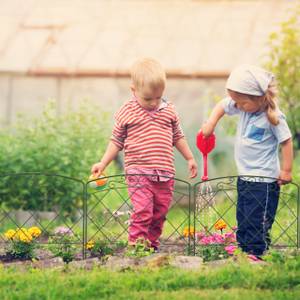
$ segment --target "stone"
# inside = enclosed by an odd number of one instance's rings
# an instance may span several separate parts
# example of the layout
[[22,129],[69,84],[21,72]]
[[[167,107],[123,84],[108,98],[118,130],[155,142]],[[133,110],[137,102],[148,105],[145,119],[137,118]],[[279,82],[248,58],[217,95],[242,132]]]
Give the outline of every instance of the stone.
[[143,266],[151,268],[160,267],[165,266],[170,264],[170,255],[166,253],[155,253],[150,255],[139,259],[139,263],[138,261],[139,266]]
[[170,261],[170,265],[181,269],[192,270],[196,270],[200,268],[203,264],[203,260],[201,257],[187,256],[174,256]]
[[77,269],[81,269],[90,270],[101,265],[102,264],[100,260],[97,258],[88,258],[88,259],[76,261],[73,261],[69,263],[69,267]]
[[117,271],[123,271],[137,266],[138,264],[138,259],[134,258],[124,257],[110,256],[106,262],[106,263],[104,266],[110,270]]
[[216,267],[220,267],[230,263],[233,263],[233,261],[228,259],[223,259],[219,260],[215,260],[211,261],[205,263],[206,266],[215,268]]

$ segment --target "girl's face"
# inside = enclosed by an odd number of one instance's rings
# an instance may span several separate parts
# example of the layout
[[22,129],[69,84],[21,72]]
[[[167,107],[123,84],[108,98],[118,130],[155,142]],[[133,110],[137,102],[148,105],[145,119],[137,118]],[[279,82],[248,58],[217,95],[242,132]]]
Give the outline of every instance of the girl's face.
[[236,107],[241,110],[245,112],[254,113],[260,111],[262,108],[262,103],[263,97],[257,97],[257,99],[252,99],[248,96],[247,95],[236,92],[229,90],[228,89],[228,93],[229,95],[236,104]]
[[164,88],[158,88],[154,89],[146,88],[136,89],[132,86],[132,91],[140,105],[144,108],[149,110],[153,110],[158,108],[161,102],[161,99],[163,94]]

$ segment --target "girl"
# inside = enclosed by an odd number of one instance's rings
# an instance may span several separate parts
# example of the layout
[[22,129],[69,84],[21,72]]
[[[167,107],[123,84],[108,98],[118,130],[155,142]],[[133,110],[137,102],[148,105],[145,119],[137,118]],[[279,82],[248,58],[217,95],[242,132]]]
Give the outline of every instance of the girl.
[[[273,75],[265,70],[255,66],[243,65],[232,71],[227,81],[226,87],[229,95],[215,106],[207,122],[203,125],[201,130],[205,136],[209,136],[214,130],[215,126],[225,113],[229,115],[239,114],[239,118],[235,146],[235,158],[239,176],[237,184],[238,195],[237,208],[237,221],[238,225],[237,238],[238,243],[243,251],[260,257],[268,248],[270,241],[269,232],[273,224],[278,204],[280,185],[291,181],[291,176],[293,156],[293,150],[291,134],[283,113],[279,110],[276,99],[276,88]],[[282,155],[281,168],[278,156],[278,147],[281,143]],[[247,175],[255,176],[250,179]]]

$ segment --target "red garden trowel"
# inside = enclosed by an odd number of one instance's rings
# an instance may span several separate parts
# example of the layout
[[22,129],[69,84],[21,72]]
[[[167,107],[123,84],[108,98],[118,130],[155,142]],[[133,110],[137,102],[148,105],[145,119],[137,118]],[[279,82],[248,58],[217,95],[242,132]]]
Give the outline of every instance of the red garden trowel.
[[206,137],[203,134],[201,130],[197,135],[196,142],[197,147],[200,151],[202,153],[203,159],[203,172],[202,181],[206,181],[208,180],[207,163],[207,159],[208,153],[209,153],[214,149],[215,145],[215,135],[213,132],[210,136]]

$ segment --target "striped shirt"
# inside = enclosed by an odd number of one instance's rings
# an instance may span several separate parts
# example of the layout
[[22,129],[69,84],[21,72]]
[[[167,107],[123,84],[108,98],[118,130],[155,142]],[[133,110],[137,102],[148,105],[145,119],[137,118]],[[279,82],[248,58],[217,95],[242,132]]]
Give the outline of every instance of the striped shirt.
[[132,99],[124,104],[115,115],[115,123],[111,139],[114,144],[121,149],[124,149],[125,166],[125,170],[132,168],[142,168],[167,171],[175,175],[173,146],[180,138],[184,137],[183,132],[179,123],[179,117],[175,110],[174,105],[163,100],[159,108],[155,111],[151,112],[145,109],[138,103],[136,99]]

